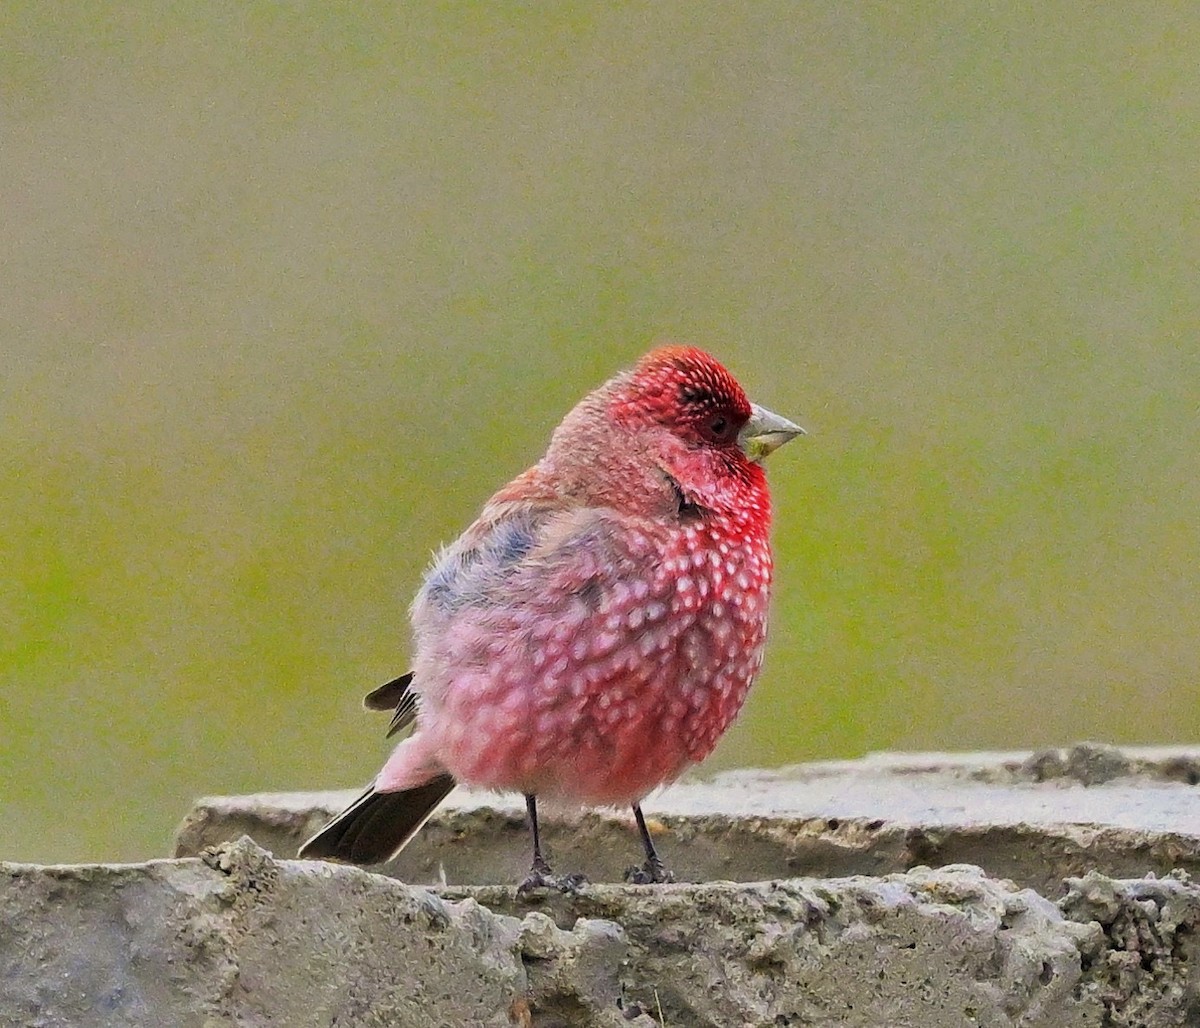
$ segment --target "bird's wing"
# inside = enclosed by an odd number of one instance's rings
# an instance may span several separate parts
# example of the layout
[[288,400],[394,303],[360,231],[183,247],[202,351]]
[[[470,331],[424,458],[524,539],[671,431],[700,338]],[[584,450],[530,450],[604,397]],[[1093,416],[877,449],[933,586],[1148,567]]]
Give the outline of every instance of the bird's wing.
[[538,547],[559,513],[549,508],[523,508],[509,507],[477,521],[455,542],[441,552],[428,572],[418,597],[417,605],[426,605],[445,614],[492,602],[497,592],[518,575],[532,552]]
[[[523,560],[534,550],[545,544],[547,533],[562,513],[548,506],[536,507],[503,505],[492,509],[438,556],[426,577],[419,599],[445,614],[491,602],[520,571]],[[391,738],[416,720],[419,689],[414,687],[414,673],[408,672],[374,689],[363,700],[367,709],[394,712],[387,734]]]
[[414,605],[414,622],[420,635],[445,631],[484,619],[498,628],[508,615],[563,612],[565,604],[579,605],[592,612],[609,605],[624,580],[644,572],[645,555],[632,555],[627,544],[631,535],[639,538],[642,545],[653,548],[653,532],[647,520],[628,525],[610,509],[585,507],[510,507],[477,522],[436,560]]

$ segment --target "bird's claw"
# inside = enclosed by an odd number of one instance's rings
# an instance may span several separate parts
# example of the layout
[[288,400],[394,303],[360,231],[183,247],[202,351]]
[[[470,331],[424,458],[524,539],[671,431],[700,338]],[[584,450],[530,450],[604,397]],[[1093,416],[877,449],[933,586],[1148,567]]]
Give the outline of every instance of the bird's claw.
[[589,882],[585,875],[578,873],[559,875],[553,874],[548,866],[535,866],[517,888],[517,895],[521,896],[538,889],[550,889],[565,893],[572,894],[580,892]]
[[583,890],[586,886],[590,884],[589,879],[582,873],[576,872],[559,877],[557,886],[561,891],[569,893],[577,893]]
[[626,882],[639,885],[658,884],[669,884],[675,882],[675,875],[659,860],[648,860],[640,867],[634,866],[627,869],[624,876]]

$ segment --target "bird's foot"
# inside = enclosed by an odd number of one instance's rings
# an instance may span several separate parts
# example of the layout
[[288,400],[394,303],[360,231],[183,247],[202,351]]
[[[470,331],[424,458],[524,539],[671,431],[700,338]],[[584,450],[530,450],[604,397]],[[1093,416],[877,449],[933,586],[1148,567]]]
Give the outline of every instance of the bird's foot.
[[550,889],[565,893],[577,893],[590,883],[582,873],[560,875],[554,874],[545,860],[534,863],[525,879],[518,886],[517,895],[524,895],[536,889]]
[[653,858],[648,860],[640,867],[631,867],[626,870],[624,877],[626,882],[639,885],[654,884],[667,884],[675,882],[675,876],[663,863],[660,859]]

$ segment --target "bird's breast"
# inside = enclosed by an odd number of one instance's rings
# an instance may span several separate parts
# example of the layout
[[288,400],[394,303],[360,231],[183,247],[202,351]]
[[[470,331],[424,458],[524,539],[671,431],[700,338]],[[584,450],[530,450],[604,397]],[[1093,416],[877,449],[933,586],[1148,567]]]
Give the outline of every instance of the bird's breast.
[[672,616],[682,627],[667,662],[666,716],[662,730],[677,733],[690,763],[705,759],[737,714],[761,666],[766,634],[773,561],[765,534],[742,531],[735,524],[698,524],[681,533],[675,555],[666,557],[660,573],[672,587]]
[[708,755],[736,715],[761,665],[773,563],[765,534],[699,519],[690,522],[627,527],[614,566],[581,564],[569,582],[555,582],[526,603],[505,608],[504,627],[489,619],[461,621],[453,629],[457,651],[477,654],[470,664],[457,659],[439,706],[437,727],[449,770],[466,783],[530,792],[593,804],[622,803],[639,798]]

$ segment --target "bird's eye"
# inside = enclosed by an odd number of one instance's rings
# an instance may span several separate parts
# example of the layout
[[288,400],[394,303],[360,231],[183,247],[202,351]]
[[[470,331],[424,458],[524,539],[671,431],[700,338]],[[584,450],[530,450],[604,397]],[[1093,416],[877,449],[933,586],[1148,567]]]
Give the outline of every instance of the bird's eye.
[[732,420],[724,414],[718,414],[710,418],[704,426],[706,435],[713,441],[719,443],[726,443],[732,440],[736,432],[736,428]]

